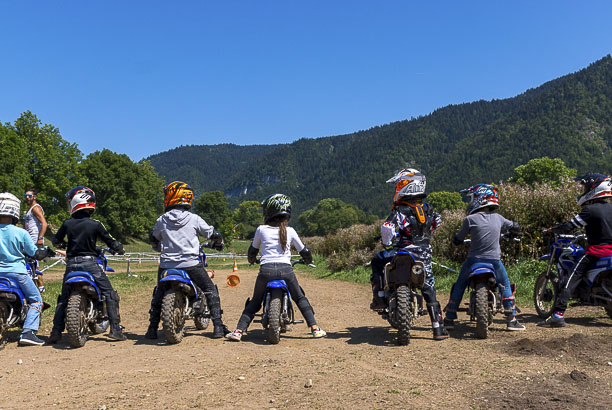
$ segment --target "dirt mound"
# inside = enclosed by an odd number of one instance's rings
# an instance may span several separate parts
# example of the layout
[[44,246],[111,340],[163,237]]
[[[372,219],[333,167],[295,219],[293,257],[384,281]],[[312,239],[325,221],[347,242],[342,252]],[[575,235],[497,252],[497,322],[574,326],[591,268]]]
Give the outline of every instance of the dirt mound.
[[576,333],[568,337],[541,339],[522,338],[510,344],[506,347],[508,353],[519,355],[529,355],[572,358],[577,360],[602,361],[612,356],[612,347],[607,336],[588,336],[580,333]]

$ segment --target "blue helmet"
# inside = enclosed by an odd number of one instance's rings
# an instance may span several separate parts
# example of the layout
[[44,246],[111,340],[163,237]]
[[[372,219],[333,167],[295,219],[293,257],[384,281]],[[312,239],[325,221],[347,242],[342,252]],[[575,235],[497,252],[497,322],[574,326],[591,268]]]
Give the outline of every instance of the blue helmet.
[[467,207],[467,215],[471,214],[485,207],[499,207],[499,196],[497,187],[487,184],[478,184],[471,187],[458,191],[461,193],[469,197],[470,201]]

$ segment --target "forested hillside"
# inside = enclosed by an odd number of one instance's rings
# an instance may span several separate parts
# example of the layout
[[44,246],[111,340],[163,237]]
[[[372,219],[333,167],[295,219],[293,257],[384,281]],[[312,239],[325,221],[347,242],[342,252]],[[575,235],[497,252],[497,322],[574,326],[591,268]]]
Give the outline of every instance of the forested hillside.
[[394,170],[409,165],[422,170],[428,177],[428,190],[456,190],[478,182],[497,182],[511,175],[514,168],[532,159],[545,156],[561,158],[567,165],[581,172],[592,171],[610,173],[612,168],[612,59],[609,55],[582,70],[551,81],[512,98],[447,106],[422,117],[401,121],[346,135],[311,139],[301,139],[291,144],[240,147],[231,145],[181,147],[149,158],[159,174],[171,179],[184,179],[200,191],[218,189],[226,193],[233,204],[252,199],[260,199],[270,193],[278,191],[292,195],[297,212],[313,207],[322,198],[335,197],[356,205],[370,214],[383,215],[388,211],[392,188],[384,184]]

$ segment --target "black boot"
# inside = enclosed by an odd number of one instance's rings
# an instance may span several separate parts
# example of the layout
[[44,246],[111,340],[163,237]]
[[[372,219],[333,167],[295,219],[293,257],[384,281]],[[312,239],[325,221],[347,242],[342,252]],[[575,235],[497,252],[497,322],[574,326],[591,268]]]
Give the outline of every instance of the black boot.
[[377,285],[373,285],[372,289],[373,297],[372,301],[370,305],[370,309],[377,312],[384,310],[387,306],[384,299],[379,296],[378,293],[380,289]]
[[157,324],[150,323],[148,328],[147,331],[144,336],[146,339],[150,339],[153,340],[158,338],[157,332],[158,328],[158,324],[156,323]]
[[224,336],[232,332],[221,322],[216,322],[218,323],[213,323],[214,327],[213,331],[212,338],[223,338]]
[[53,328],[49,337],[47,344],[54,344],[58,343],[61,339],[62,337],[62,333],[59,329],[55,328]]
[[439,302],[435,301],[437,302],[431,303],[427,303],[427,308],[432,324],[433,332],[433,336],[434,340],[442,340],[446,339],[450,336],[444,326],[444,323]]
[[127,340],[127,337],[123,334],[122,329],[122,327],[117,323],[112,323],[111,325],[111,329],[108,335],[109,338],[119,341],[123,341]]

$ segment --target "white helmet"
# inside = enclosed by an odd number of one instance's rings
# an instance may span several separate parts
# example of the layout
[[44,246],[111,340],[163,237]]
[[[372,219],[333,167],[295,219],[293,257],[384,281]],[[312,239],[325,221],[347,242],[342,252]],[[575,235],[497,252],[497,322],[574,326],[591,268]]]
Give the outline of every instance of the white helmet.
[[18,221],[20,213],[20,200],[14,195],[5,191],[4,193],[0,193],[0,216],[9,216],[13,218],[13,223],[16,223]]
[[422,173],[415,169],[407,168],[409,169],[403,169],[395,174],[393,177],[386,181],[388,183],[395,183],[395,192],[393,200],[395,204],[402,200],[407,200],[419,198],[425,198],[426,178]]
[[575,181],[579,181],[584,187],[584,193],[577,198],[577,203],[581,206],[592,200],[604,199],[605,198],[612,197],[612,179],[606,175],[593,173],[580,177],[574,178]]

